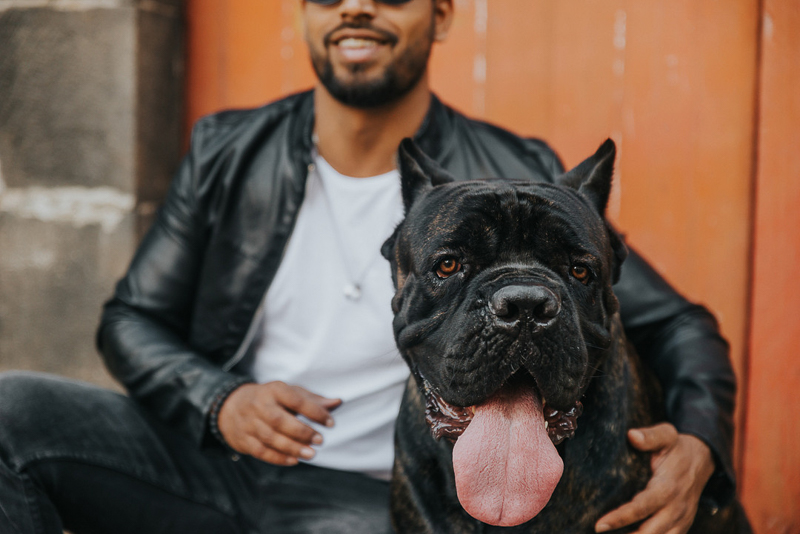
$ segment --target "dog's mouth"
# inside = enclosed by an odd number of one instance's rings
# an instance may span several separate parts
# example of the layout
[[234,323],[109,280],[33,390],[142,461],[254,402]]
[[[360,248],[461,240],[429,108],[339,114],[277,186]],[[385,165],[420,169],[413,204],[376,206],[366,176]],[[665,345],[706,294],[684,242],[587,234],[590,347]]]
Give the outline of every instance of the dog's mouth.
[[532,376],[525,371],[518,371],[503,386],[481,403],[471,407],[456,407],[447,402],[423,379],[423,392],[426,399],[426,418],[435,438],[443,437],[455,443],[453,449],[453,465],[457,494],[462,507],[476,519],[496,526],[515,526],[528,521],[538,514],[548,502],[563,473],[563,462],[554,446],[574,434],[578,418],[583,410],[579,401],[567,412],[548,408]]
[[[436,392],[428,381],[423,378],[423,391],[426,403],[426,421],[431,430],[432,436],[437,440],[444,438],[453,443],[461,436],[474,417],[476,406],[463,407],[455,406],[447,402]],[[577,420],[583,411],[583,405],[579,400],[567,411],[558,410],[547,405],[547,401],[540,393],[532,377],[517,376],[523,373],[518,372],[509,383],[517,384],[532,388],[541,402],[544,419],[544,427],[550,439],[554,445],[559,445],[565,440],[573,437],[577,428]]]

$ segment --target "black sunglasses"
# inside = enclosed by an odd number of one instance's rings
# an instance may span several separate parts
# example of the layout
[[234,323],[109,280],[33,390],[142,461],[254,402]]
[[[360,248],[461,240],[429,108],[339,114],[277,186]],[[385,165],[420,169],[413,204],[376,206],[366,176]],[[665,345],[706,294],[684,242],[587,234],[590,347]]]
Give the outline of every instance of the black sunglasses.
[[[308,2],[320,5],[330,6],[340,2],[342,0],[307,0]],[[400,5],[408,2],[411,0],[375,0],[379,3],[390,5]]]

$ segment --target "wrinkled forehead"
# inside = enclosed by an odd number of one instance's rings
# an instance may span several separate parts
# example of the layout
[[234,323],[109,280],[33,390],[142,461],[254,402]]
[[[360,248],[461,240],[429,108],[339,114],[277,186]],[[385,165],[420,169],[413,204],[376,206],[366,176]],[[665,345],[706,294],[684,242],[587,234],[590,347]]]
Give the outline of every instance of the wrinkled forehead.
[[477,224],[484,225],[502,221],[518,221],[518,225],[530,228],[538,222],[549,221],[548,227],[556,227],[579,236],[585,236],[592,241],[605,238],[605,226],[601,217],[581,194],[571,188],[536,182],[493,179],[476,181],[456,182],[434,188],[412,208],[413,217],[430,229],[440,234]]
[[404,224],[401,238],[409,244],[412,260],[422,265],[433,257],[444,253],[467,254],[477,261],[486,263],[501,259],[513,262],[521,254],[527,258],[536,258],[545,263],[567,257],[604,262],[610,259],[610,245],[606,224],[583,196],[573,190],[547,184],[494,181],[458,182],[436,187],[415,202]]

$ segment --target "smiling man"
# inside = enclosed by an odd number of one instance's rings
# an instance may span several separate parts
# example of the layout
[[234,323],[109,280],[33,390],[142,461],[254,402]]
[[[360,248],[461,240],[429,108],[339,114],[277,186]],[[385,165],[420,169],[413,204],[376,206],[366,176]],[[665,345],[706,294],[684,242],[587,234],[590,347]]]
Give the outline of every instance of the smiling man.
[[[129,397],[53,377],[18,372],[0,377],[0,533],[106,532],[123,533],[193,532],[387,533],[393,425],[408,370],[395,349],[391,331],[391,279],[378,249],[403,214],[395,157],[400,140],[409,136],[453,174],[464,179],[503,176],[550,182],[563,169],[548,146],[461,116],[430,94],[427,63],[433,43],[445,39],[453,17],[453,0],[307,0],[302,3],[306,40],[319,81],[314,89],[254,110],[224,112],[200,120],[193,132],[192,145],[155,222],[105,308],[97,340],[108,368],[129,391]],[[627,333],[664,384],[671,423],[630,433],[633,446],[654,452],[652,483],[634,501],[598,522],[598,531],[646,519],[639,532],[684,532],[691,523],[703,488],[710,502],[731,498],[733,487],[730,453],[735,385],[724,342],[710,313],[680,297],[634,253],[625,265],[618,292]]]

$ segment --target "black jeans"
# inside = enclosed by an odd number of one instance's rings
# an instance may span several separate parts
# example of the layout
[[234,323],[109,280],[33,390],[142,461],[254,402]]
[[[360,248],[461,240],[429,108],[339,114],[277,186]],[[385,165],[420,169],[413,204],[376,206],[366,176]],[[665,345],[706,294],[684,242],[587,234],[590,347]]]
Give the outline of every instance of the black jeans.
[[389,494],[388,483],[358,474],[304,465],[280,468],[243,455],[239,460],[221,447],[201,450],[183,436],[148,416],[135,402],[122,395],[79,382],[34,373],[9,373],[0,375],[0,534],[61,534],[63,528],[78,534],[326,533],[390,533],[388,506]]

